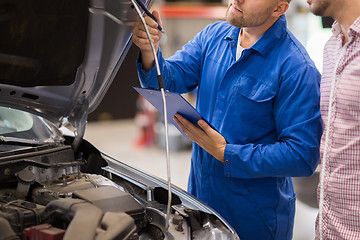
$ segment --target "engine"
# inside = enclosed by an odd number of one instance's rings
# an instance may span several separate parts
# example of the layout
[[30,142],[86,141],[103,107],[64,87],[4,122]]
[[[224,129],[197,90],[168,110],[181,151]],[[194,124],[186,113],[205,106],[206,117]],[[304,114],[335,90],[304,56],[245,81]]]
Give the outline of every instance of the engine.
[[78,152],[74,152],[71,147],[61,146],[55,148],[43,146],[9,153],[2,153],[0,160],[0,240],[18,239],[29,240],[39,239],[44,240],[71,239],[84,240],[97,239],[101,240],[124,239],[216,239],[216,234],[222,234],[226,231],[231,236],[225,226],[212,215],[184,207],[177,196],[173,194],[171,214],[168,224],[166,224],[167,190],[157,187],[150,189],[145,186],[139,186],[128,179],[115,174],[106,169],[107,163],[99,152],[90,145],[83,143]]

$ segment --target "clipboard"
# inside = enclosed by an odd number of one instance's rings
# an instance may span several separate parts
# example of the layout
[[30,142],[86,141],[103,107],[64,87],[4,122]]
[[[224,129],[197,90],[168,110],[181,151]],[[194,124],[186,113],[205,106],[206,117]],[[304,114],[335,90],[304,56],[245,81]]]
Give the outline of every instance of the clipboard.
[[[165,91],[165,95],[167,106],[167,114],[168,122],[172,123],[185,137],[189,139],[186,135],[180,128],[173,119],[174,115],[178,113],[187,119],[194,124],[198,126],[197,121],[201,119],[208,123],[211,127],[215,129],[211,124],[207,122],[193,106],[185,99],[178,93],[170,92]],[[153,105],[157,110],[163,114],[163,107],[162,94],[160,90],[146,88],[132,87]]]

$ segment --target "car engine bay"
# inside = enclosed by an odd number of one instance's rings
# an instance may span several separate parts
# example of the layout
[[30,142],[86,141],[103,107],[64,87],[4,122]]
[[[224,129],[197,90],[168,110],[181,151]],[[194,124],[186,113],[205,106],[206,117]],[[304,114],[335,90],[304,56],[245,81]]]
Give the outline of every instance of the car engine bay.
[[175,194],[172,198],[172,210],[168,230],[165,229],[167,190],[161,187],[150,187],[140,184],[135,184],[127,178],[108,170],[107,163],[98,150],[84,139],[76,152],[68,145],[27,147],[10,151],[0,152],[0,239],[24,239],[28,240],[39,239],[136,239],[216,239],[217,233],[229,231],[215,216],[185,207]]

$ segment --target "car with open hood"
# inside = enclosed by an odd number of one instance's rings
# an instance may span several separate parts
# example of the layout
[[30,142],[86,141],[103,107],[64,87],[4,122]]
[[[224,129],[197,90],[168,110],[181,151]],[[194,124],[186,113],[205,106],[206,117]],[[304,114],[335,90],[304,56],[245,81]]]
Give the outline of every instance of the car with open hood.
[[[78,240],[107,239],[239,239],[232,227],[212,209],[183,190],[160,179],[143,172],[105,154],[83,138],[89,113],[95,110],[106,93],[125,58],[131,45],[131,33],[134,23],[140,19],[131,0],[0,0],[0,31],[1,35],[0,54],[0,239],[74,239]],[[147,6],[151,6],[151,1],[142,1]]]

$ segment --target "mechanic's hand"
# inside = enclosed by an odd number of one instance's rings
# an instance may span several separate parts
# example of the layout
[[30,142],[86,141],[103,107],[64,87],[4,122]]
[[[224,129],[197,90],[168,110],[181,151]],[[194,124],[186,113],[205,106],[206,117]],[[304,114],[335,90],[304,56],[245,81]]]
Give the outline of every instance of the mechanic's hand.
[[[132,32],[133,33],[132,38],[133,43],[140,48],[141,52],[141,56],[143,65],[143,68],[147,71],[153,66],[154,58],[152,49],[145,29],[141,20],[139,20],[135,25]],[[152,18],[148,16],[144,16],[145,22],[146,22],[156,53],[157,53],[159,46],[159,41],[162,36],[162,32],[157,28],[159,23],[162,27],[162,21],[161,21],[159,12],[155,9],[152,13],[155,18],[157,19],[158,23],[155,22]]]
[[197,122],[200,128],[193,124],[185,118],[179,114],[174,115],[174,121],[178,124],[181,129],[190,139],[198,144],[202,148],[217,159],[222,162],[224,161],[224,154],[226,145],[226,141],[224,137],[210,126],[204,120],[200,120]]

